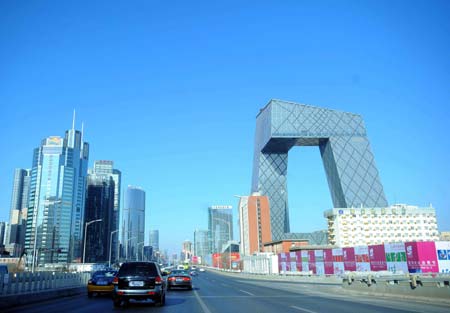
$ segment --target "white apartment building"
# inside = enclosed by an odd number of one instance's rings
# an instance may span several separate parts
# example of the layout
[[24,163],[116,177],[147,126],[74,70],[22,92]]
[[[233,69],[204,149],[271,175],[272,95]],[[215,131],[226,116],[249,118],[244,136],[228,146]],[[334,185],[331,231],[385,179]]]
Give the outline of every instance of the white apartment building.
[[435,241],[439,240],[439,235],[435,211],[434,207],[421,207],[402,204],[398,204],[383,208],[335,208],[324,212],[324,216],[328,219],[328,236],[329,244],[341,247],[379,244],[393,242],[426,241]]

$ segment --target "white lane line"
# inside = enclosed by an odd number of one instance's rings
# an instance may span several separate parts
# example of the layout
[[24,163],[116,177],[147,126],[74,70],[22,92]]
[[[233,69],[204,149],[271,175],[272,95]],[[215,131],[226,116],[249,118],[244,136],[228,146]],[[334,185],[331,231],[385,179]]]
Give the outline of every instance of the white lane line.
[[251,296],[253,296],[255,295],[249,292],[244,290],[239,290],[242,292],[247,294]]
[[203,311],[203,313],[211,313],[211,312],[203,301],[198,294],[196,290],[194,290],[194,294],[201,307]]
[[226,287],[230,287],[230,285],[223,283],[221,283],[221,285]]
[[304,312],[313,313],[317,313],[317,312],[303,308],[295,306],[292,306],[290,307]]

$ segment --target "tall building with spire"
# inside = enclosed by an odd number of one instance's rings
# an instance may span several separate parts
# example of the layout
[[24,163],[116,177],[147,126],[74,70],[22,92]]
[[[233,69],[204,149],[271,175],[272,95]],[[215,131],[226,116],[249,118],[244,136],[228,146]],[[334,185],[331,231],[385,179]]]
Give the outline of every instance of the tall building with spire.
[[25,243],[28,259],[33,270],[36,266],[41,266],[47,263],[65,263],[81,261],[85,197],[89,147],[88,143],[83,141],[83,125],[81,131],[75,129],[75,112],[74,112],[72,128],[66,131],[64,138],[57,136],[51,136],[43,139],[40,146],[34,149],[31,174]]

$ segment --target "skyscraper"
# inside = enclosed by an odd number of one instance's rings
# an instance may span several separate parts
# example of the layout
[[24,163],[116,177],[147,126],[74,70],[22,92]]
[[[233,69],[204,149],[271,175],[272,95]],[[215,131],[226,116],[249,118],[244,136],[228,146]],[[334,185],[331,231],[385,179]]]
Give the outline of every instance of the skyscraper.
[[210,253],[220,253],[227,242],[233,239],[233,227],[232,210],[232,206],[224,205],[216,205],[208,208],[208,226],[210,238],[209,237],[210,247]]
[[150,230],[149,235],[149,245],[153,247],[153,252],[159,251],[159,230]]
[[124,247],[124,259],[133,261],[142,259],[142,246],[144,245],[145,211],[145,191],[138,187],[128,186],[126,191],[122,217],[122,244]]
[[65,137],[53,136],[43,139],[40,146],[34,150],[30,187],[25,244],[33,270],[36,265],[47,263],[64,263],[76,261],[80,261],[82,243],[86,181],[89,150],[89,144],[83,141],[83,131],[75,130],[75,116],[71,127],[73,128],[65,132]]
[[109,260],[109,254],[111,247],[111,233],[113,225],[114,211],[114,191],[115,187],[113,178],[107,175],[103,175],[89,174],[85,210],[85,223],[101,218],[101,222],[92,223],[86,230],[86,235],[85,262],[91,263],[106,262]]
[[[112,178],[114,182],[114,207],[112,221],[111,231],[118,230],[120,226],[120,216],[121,194],[121,171],[114,169],[114,162],[109,160],[94,160],[94,169],[88,172],[93,175],[99,176],[101,175]],[[112,237],[112,244],[111,257],[113,262],[118,259],[119,255],[118,247],[119,233],[115,232]]]
[[194,232],[194,250],[193,252],[195,256],[200,257],[201,257],[201,260],[205,260],[204,259],[209,253],[209,232],[208,230],[204,230],[196,229]]
[[11,255],[18,256],[22,253],[24,247],[26,223],[28,204],[31,173],[30,169],[23,169],[17,168],[14,173],[13,186],[10,211],[10,227],[9,231],[6,235],[6,239],[5,243],[6,249]]

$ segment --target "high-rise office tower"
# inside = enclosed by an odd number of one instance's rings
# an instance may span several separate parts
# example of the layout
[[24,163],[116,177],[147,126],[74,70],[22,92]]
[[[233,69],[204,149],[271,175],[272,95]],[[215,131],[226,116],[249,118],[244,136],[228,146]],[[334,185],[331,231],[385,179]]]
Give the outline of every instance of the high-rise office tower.
[[122,218],[122,244],[124,247],[124,258],[129,261],[142,260],[142,246],[144,245],[145,211],[145,191],[138,187],[128,186],[125,195]]
[[[91,174],[98,176],[102,175],[107,177],[111,177],[114,181],[114,204],[113,217],[112,219],[113,223],[111,227],[111,231],[118,230],[120,226],[120,216],[121,194],[121,171],[114,168],[114,162],[109,160],[95,160],[94,163],[94,168],[88,172]],[[116,261],[119,257],[118,244],[119,236],[119,232],[115,232],[112,236],[112,246],[111,255],[112,262]]]
[[198,257],[201,257],[202,261],[209,253],[209,231],[207,230],[202,230],[196,229],[194,232],[194,249],[193,254]]
[[149,235],[149,245],[153,247],[153,252],[159,251],[159,230],[150,230]]
[[208,208],[208,226],[210,238],[209,237],[210,247],[210,253],[220,253],[225,246],[227,245],[228,241],[233,240],[233,229],[232,210],[232,206],[224,205],[216,205]]
[[262,196],[258,193],[254,193],[250,196],[240,197],[239,206],[239,217],[240,239],[240,253],[243,255],[250,255],[256,252],[263,252],[263,243],[269,242],[272,240],[271,233],[269,200],[267,196]]
[[23,169],[17,168],[14,173],[13,186],[10,211],[10,227],[8,232],[5,236],[5,242],[6,250],[12,254],[10,255],[19,256],[23,252],[25,237],[26,219],[27,215],[30,181],[31,176],[30,175],[31,171],[28,169]]
[[182,260],[187,261],[191,259],[192,255],[192,242],[188,240],[185,240],[182,245]]
[[71,127],[73,128],[65,132],[65,137],[53,136],[43,139],[40,146],[34,150],[31,177],[25,243],[32,269],[37,265],[42,265],[46,263],[67,263],[81,260],[85,197],[89,147],[88,143],[83,141],[83,127],[81,131],[75,130],[75,116]]
[[101,221],[90,224],[85,230],[86,237],[85,244],[85,262],[90,263],[109,262],[110,251],[112,251],[111,234],[113,230],[114,206],[114,193],[115,187],[113,178],[107,175],[102,175],[90,174],[88,177],[87,191],[85,209],[85,223],[96,220],[101,219]]
[[0,222],[0,245],[3,245],[5,240],[5,237],[6,227],[7,229],[6,224],[8,223],[4,222]]

